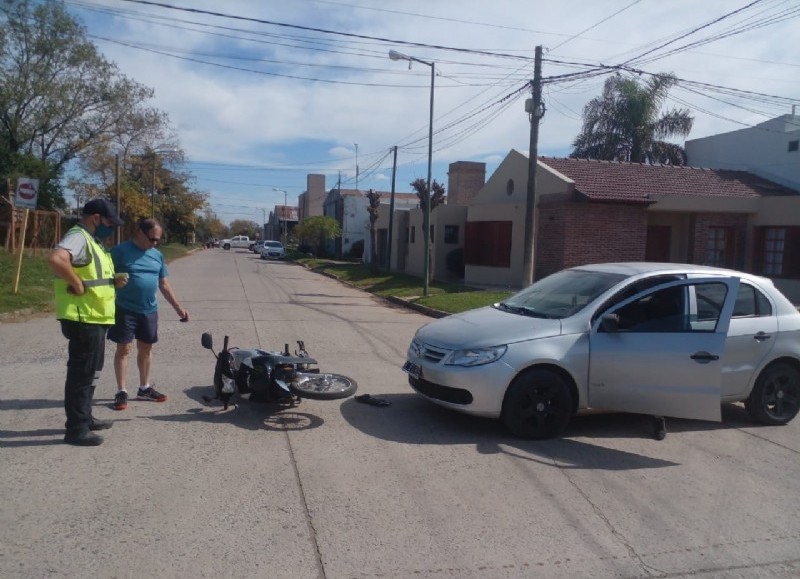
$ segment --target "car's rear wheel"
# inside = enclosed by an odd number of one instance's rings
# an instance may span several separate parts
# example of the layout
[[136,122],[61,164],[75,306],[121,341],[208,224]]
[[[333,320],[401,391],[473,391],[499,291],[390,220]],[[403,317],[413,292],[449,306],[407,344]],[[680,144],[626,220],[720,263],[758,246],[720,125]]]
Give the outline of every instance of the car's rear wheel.
[[506,393],[503,403],[501,419],[505,426],[516,436],[527,439],[543,439],[555,436],[566,428],[573,411],[573,401],[569,386],[560,376],[549,371],[538,369],[531,369],[523,372],[513,380]]
[[797,415],[800,408],[800,373],[796,367],[788,363],[782,362],[777,362],[764,369],[757,379],[754,387],[750,395],[745,402],[745,407],[752,418],[757,422],[768,425],[780,425],[788,423]]

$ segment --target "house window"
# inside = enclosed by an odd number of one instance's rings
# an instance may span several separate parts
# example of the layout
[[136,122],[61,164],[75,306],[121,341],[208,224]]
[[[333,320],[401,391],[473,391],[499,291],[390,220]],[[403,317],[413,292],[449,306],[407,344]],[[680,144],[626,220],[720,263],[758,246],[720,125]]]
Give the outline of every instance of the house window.
[[766,276],[778,277],[795,279],[800,278],[800,227],[794,226],[790,227],[761,227],[756,229],[755,242],[756,240],[755,261],[756,271]]
[[788,152],[797,152],[800,146],[800,141],[798,140],[792,140],[794,141],[789,141],[788,146]]
[[722,227],[709,227],[706,245],[706,265],[721,267],[730,267],[732,254],[731,248],[732,242],[732,232],[730,228]]
[[444,243],[449,244],[457,244],[459,239],[459,226],[455,225],[444,225]]
[[415,226],[412,226],[410,232],[410,243],[415,243]]
[[486,221],[484,222],[467,222],[465,227],[464,256],[465,264],[472,265],[500,267],[510,267],[510,260],[512,241],[512,221]]
[[764,274],[769,275],[779,276],[782,275],[786,233],[786,230],[782,228],[768,228],[765,234],[764,263]]

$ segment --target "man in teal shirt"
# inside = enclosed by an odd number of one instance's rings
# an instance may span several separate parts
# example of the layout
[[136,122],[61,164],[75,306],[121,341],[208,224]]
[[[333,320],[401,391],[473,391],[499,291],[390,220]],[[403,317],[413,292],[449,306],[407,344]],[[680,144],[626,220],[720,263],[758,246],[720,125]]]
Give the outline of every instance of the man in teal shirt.
[[128,274],[128,283],[116,293],[116,324],[108,331],[108,338],[117,344],[114,362],[118,391],[115,396],[114,407],[117,411],[127,409],[128,395],[126,385],[128,360],[134,338],[137,342],[137,361],[140,381],[138,399],[164,402],[168,397],[155,390],[150,383],[152,359],[152,347],[158,340],[158,304],[156,295],[158,289],[172,306],[182,321],[188,321],[189,314],[178,301],[172,288],[167,279],[168,273],[163,254],[156,247],[160,241],[163,229],[155,219],[140,219],[131,239],[113,248],[111,254],[116,273]]

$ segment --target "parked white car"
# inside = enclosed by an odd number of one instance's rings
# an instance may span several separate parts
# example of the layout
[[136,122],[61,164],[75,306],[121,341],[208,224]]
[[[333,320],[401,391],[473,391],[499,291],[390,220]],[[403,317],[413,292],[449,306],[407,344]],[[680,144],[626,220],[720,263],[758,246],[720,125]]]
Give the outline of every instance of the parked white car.
[[266,240],[261,250],[261,259],[285,259],[285,249],[281,242]]
[[721,403],[742,401],[754,421],[775,426],[792,421],[800,408],[800,313],[767,279],[737,271],[685,264],[619,263],[574,267],[546,277],[500,303],[436,320],[420,328],[411,342],[404,368],[413,389],[432,402],[465,413],[501,419],[510,431],[520,437],[537,439],[555,436],[565,428],[572,415],[591,408],[714,421],[721,421]]

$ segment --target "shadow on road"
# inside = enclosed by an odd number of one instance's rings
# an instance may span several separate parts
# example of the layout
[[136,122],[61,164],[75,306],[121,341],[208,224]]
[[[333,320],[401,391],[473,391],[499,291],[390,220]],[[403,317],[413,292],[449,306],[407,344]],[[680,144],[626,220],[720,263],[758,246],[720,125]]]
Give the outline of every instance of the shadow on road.
[[[22,431],[0,430],[0,448],[5,448],[59,445],[63,444],[64,429],[35,429]],[[39,438],[42,437],[54,437],[58,438]]]
[[31,410],[57,408],[64,408],[64,403],[63,398],[61,399],[10,399],[0,400],[0,411],[11,410]]
[[[650,440],[652,435],[652,419],[648,416],[618,413],[600,414],[573,417],[568,428],[560,438],[538,441],[521,440],[509,435],[500,421],[470,416],[450,411],[422,400],[415,394],[379,395],[392,404],[387,407],[370,407],[350,399],[341,405],[342,416],[354,427],[369,435],[385,440],[407,444],[444,445],[474,445],[476,450],[483,454],[503,453],[521,459],[569,469],[628,470],[677,466],[675,462],[610,447],[602,441],[641,439]],[[742,407],[723,404],[723,423],[673,419],[667,419],[668,432],[689,432],[753,426]],[[669,443],[652,440],[654,455],[659,446]],[[596,444],[585,439],[595,439]],[[636,445],[641,449],[642,441]]]
[[213,395],[213,386],[193,386],[183,391],[187,397],[197,402],[199,406],[178,414],[151,416],[150,420],[177,422],[200,422],[230,424],[248,430],[292,431],[317,428],[325,422],[318,416],[300,411],[298,406],[252,402],[248,399],[236,395],[226,410],[219,400],[205,400]]

